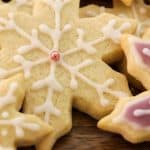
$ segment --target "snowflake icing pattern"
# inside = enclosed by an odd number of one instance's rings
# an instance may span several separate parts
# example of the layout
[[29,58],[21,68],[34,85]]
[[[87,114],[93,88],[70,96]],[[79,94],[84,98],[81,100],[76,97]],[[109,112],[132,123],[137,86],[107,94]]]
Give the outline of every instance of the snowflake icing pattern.
[[[79,70],[91,65],[94,63],[94,59],[86,59],[81,63],[75,66],[70,65],[65,62],[64,57],[77,52],[83,51],[89,54],[93,54],[97,51],[94,45],[99,44],[110,37],[101,37],[93,41],[88,42],[84,40],[85,33],[83,29],[79,28],[77,30],[78,38],[76,42],[76,47],[68,50],[62,53],[59,50],[59,42],[63,34],[71,30],[73,25],[69,24],[65,24],[62,30],[61,27],[61,14],[62,8],[66,5],[72,1],[70,0],[48,0],[43,2],[52,7],[55,13],[55,28],[51,28],[45,24],[41,24],[38,29],[32,29],[31,35],[23,30],[22,28],[17,25],[14,18],[14,14],[12,12],[8,14],[8,19],[0,17],[0,31],[14,30],[21,36],[30,41],[30,44],[22,46],[17,49],[18,54],[13,57],[14,62],[18,63],[21,66],[8,70],[0,68],[0,78],[2,79],[16,73],[23,71],[26,79],[30,78],[32,68],[45,63],[50,63],[49,75],[43,79],[39,80],[32,85],[32,90],[38,90],[44,88],[48,88],[47,99],[46,97],[45,103],[34,108],[34,113],[36,114],[45,113],[45,119],[48,123],[50,115],[60,115],[60,110],[55,107],[52,101],[52,99],[54,92],[62,92],[63,87],[56,78],[55,72],[57,65],[60,65],[66,69],[71,74],[70,88],[75,89],[78,87],[78,83],[77,78],[81,79],[83,81],[90,86],[94,88],[97,92],[99,96],[100,100],[100,104],[104,106],[109,104],[109,100],[105,98],[104,93],[110,94],[118,98],[127,94],[120,91],[113,91],[110,87],[115,81],[111,78],[106,81],[102,84],[97,84],[99,83],[93,81],[81,73]],[[31,51],[36,48],[39,49],[47,55],[47,57],[43,58],[33,61],[28,60],[23,56]],[[114,38],[119,38],[122,31],[121,29],[122,28],[124,31],[124,27],[128,28],[131,25],[128,23],[124,23],[123,26],[119,29],[113,29],[116,20],[110,20],[108,27],[107,25],[108,30],[111,29],[111,32],[118,33],[118,37]],[[54,46],[50,49],[44,44],[40,41],[39,36],[39,32],[45,34],[51,38]],[[116,42],[120,39],[115,39]],[[111,35],[110,39],[113,39]]]

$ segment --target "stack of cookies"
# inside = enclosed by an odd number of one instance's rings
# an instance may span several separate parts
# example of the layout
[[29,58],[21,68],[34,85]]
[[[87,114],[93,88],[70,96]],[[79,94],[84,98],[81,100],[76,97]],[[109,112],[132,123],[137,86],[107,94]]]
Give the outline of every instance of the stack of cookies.
[[[79,9],[80,0],[12,0],[5,2],[1,0],[0,3],[0,150],[14,150],[21,146],[28,146],[35,145],[37,150],[51,150],[57,139],[69,132],[72,126],[72,109],[73,107],[85,113],[98,120],[98,127],[105,130],[116,133],[120,133],[126,140],[135,143],[146,141],[150,141],[150,90],[149,79],[150,71],[150,10],[149,1],[139,0],[121,0],[123,1],[114,0],[114,8],[108,8],[91,5]],[[129,84],[134,88],[141,92],[134,96],[129,88]],[[116,64],[120,73],[109,66]]]

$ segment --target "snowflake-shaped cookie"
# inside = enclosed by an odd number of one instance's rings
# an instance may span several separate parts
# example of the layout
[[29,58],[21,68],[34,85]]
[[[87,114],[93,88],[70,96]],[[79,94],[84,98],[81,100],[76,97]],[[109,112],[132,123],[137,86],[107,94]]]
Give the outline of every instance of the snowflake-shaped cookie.
[[[79,1],[77,0],[47,0],[45,1],[37,1],[33,7],[33,14],[19,12],[15,13],[10,12],[11,7],[5,5],[0,7],[1,14],[0,15],[0,44],[2,48],[0,55],[0,78],[3,79],[19,72],[23,72],[26,80],[26,94],[25,98],[24,111],[28,113],[32,113],[37,115],[53,126],[55,130],[53,134],[42,141],[37,147],[38,149],[45,150],[49,149],[52,146],[56,139],[63,135],[71,129],[71,111],[72,105],[82,111],[87,113],[93,117],[98,119],[112,110],[118,98],[130,95],[126,79],[120,74],[114,71],[101,60],[102,59],[110,63],[120,56],[120,48],[119,43],[122,32],[132,32],[136,29],[136,24],[134,21],[126,19],[121,19],[112,15],[104,14],[98,17],[90,19],[78,19]],[[113,37],[112,34],[116,34]]]
[[40,139],[44,137],[50,133],[52,129],[45,123],[43,122],[37,117],[20,113],[19,111],[22,105],[25,93],[25,91],[24,80],[23,75],[18,75],[16,76],[11,78],[0,82],[0,149],[3,150],[16,150],[15,146],[19,146],[30,145],[36,144]]
[[130,74],[134,77],[141,82],[146,89],[150,89],[150,81],[149,77],[150,73],[150,34],[147,33],[144,37],[144,39],[141,39],[137,37],[130,35],[124,35],[122,39],[122,47],[125,53],[127,61],[127,69],[129,73]]
[[114,111],[109,115],[105,117],[101,120],[99,121],[98,126],[99,128],[112,132],[121,134],[125,139],[133,143],[137,143],[146,141],[150,141],[150,92],[148,91],[149,92],[145,92],[137,96],[121,99],[120,100],[117,105]]

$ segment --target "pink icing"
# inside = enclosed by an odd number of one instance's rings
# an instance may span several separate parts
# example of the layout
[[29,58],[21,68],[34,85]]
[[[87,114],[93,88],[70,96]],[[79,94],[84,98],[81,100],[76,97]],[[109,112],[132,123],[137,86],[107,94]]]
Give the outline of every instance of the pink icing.
[[60,53],[57,51],[53,51],[52,53],[51,51],[50,58],[50,59],[56,62],[58,62],[60,59]]
[[137,43],[136,41],[135,46],[136,50],[140,56],[144,64],[145,64],[150,67],[150,57],[149,56],[144,54],[143,51],[144,48],[146,48],[150,49],[150,44],[141,43]]
[[146,99],[139,101],[141,102],[137,102],[137,103],[132,105],[127,108],[124,115],[125,115],[125,117],[127,120],[137,124],[138,125],[142,127],[149,127],[150,125],[150,115],[144,115],[138,116],[134,115],[134,113],[137,109],[141,109],[146,110],[150,109],[150,98],[146,98]]

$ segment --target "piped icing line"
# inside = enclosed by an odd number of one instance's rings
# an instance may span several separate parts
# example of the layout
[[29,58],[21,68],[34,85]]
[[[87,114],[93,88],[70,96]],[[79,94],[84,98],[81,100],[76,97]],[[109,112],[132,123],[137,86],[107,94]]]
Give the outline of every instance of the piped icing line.
[[46,34],[51,37],[52,37],[53,43],[54,45],[52,50],[50,51],[53,51],[59,49],[59,42],[63,33],[68,32],[71,28],[71,24],[66,24],[63,29],[62,31],[61,31],[57,29],[53,29],[49,28],[46,24],[41,24],[39,27],[39,28],[41,32]]
[[31,31],[32,34],[30,35],[27,33],[16,24],[14,18],[14,12],[13,14],[12,12],[8,14],[8,20],[3,18],[0,18],[0,23],[3,25],[0,25],[0,31],[13,30],[14,30],[20,35],[29,40],[31,44],[30,45],[26,45],[22,46],[19,48],[18,47],[18,52],[22,54],[23,54],[32,50],[36,48],[40,48],[39,49],[47,54],[49,53],[49,49],[43,45],[39,39],[38,38],[38,31],[36,29],[32,29],[32,33]]
[[[144,31],[143,28],[145,26],[150,26],[150,22],[147,18],[147,21],[146,18],[143,22],[143,20],[141,21],[138,15],[134,4],[131,6],[132,15],[133,13],[133,18],[135,18],[138,22],[136,31],[136,35],[140,36],[140,34]],[[90,17],[93,17],[105,12],[106,12],[106,8],[104,7],[100,7],[100,12],[98,13],[95,12],[91,10],[92,11],[86,11],[86,15]],[[144,15],[146,14],[147,10],[146,8],[142,8],[138,11]],[[118,16],[121,17],[127,18],[129,17],[125,14],[120,13]]]
[[[105,106],[109,104],[109,100],[105,98],[104,93],[107,93],[118,98],[127,94],[123,93],[125,92],[111,90],[109,87],[115,83],[115,79],[109,79],[101,85],[89,79],[81,73],[79,71],[85,67],[92,65],[94,61],[89,59],[84,61],[79,64],[75,66],[71,66],[64,61],[64,57],[79,51],[84,51],[89,54],[92,54],[96,52],[94,45],[104,41],[110,37],[104,35],[104,36],[96,40],[86,42],[84,39],[85,34],[83,29],[77,29],[78,38],[76,42],[76,47],[60,54],[59,43],[63,34],[67,32],[72,28],[72,24],[66,24],[61,30],[61,19],[60,14],[62,7],[71,1],[69,0],[64,1],[60,0],[48,0],[44,1],[53,8],[55,12],[55,25],[54,29],[49,28],[46,24],[39,25],[39,30],[40,32],[48,35],[52,40],[53,46],[51,49],[47,48],[38,38],[38,30],[32,28],[32,34],[30,35],[17,25],[14,20],[14,16],[11,12],[9,15],[9,19],[0,18],[0,23],[2,24],[0,27],[0,31],[10,30],[14,30],[20,35],[30,41],[30,45],[25,45],[18,48],[18,54],[14,56],[14,61],[22,66],[8,71],[4,69],[0,68],[0,78],[4,78],[11,74],[23,71],[26,78],[29,78],[31,73],[32,68],[37,66],[41,64],[50,63],[50,71],[48,76],[43,79],[36,81],[32,86],[32,90],[39,90],[43,88],[47,88],[48,93],[44,103],[36,106],[33,109],[35,114],[45,113],[45,117],[44,118],[46,122],[49,122],[50,115],[57,115],[55,116],[61,115],[61,112],[54,106],[53,101],[53,97],[55,92],[62,92],[63,88],[59,81],[56,78],[55,73],[57,65],[63,66],[66,70],[70,72],[71,77],[70,86],[72,89],[76,89],[78,86],[77,78],[81,79],[87,84],[94,88],[98,94],[100,101],[101,105]],[[42,51],[47,54],[46,58],[43,58],[39,60],[33,61],[29,61],[22,55],[30,52],[38,47]],[[110,21],[109,24],[108,30],[112,30],[116,33],[122,34],[120,33],[126,28],[128,23],[123,24],[119,29],[113,29],[116,22],[114,20],[112,26],[110,26]],[[58,59],[52,59],[51,54],[57,51],[60,58]]]
[[63,53],[62,52],[62,56],[65,56],[70,55],[74,53],[82,50],[88,53],[89,54],[93,54],[97,51],[96,50],[93,45],[95,45],[102,42],[106,40],[106,38],[104,37],[101,38],[93,41],[87,42],[83,40],[83,34],[81,37],[81,32],[84,32],[83,30],[81,31],[81,29],[76,30],[78,31],[78,34],[80,38],[81,39],[77,40],[77,47],[75,48],[70,49]]
[[[8,112],[5,108],[5,112],[4,110],[1,115],[2,117],[2,119],[0,119],[0,125],[5,126],[5,127],[6,128],[6,126],[13,126],[15,129],[16,136],[20,138],[24,136],[24,129],[27,129],[35,132],[39,130],[40,129],[40,125],[39,125],[35,123],[26,122],[26,119],[24,117],[20,117],[13,119],[9,119],[9,110]],[[9,105],[17,103],[16,102],[16,96],[14,95],[16,90],[17,90],[18,86],[19,85],[15,82],[11,83],[9,88],[8,91],[5,96],[0,96],[0,109],[3,110],[4,108],[5,107]],[[3,136],[8,136],[9,134],[8,130],[4,129],[0,131],[0,135]],[[8,119],[10,120],[7,120]]]
[[18,86],[17,83],[15,83],[15,82],[11,84],[7,93],[5,96],[0,97],[0,109],[2,109],[6,106],[12,104],[16,102],[16,97],[14,96],[14,92],[15,92]]
[[[141,130],[150,131],[150,125],[144,124],[147,123],[148,123],[149,119],[146,119],[143,125],[139,120],[144,121],[140,119],[143,119],[145,117],[149,117],[150,115],[150,110],[149,108],[143,108],[142,109],[143,105],[141,107],[141,103],[145,101],[149,101],[147,103],[148,107],[150,106],[149,96],[148,95],[142,98],[142,99],[140,98],[130,102],[125,105],[125,106],[119,114],[117,115],[116,116],[112,121],[116,124],[121,123],[127,123],[127,124],[132,126],[133,128],[137,130]],[[132,115],[134,118],[134,120],[131,120],[131,118],[128,118],[129,116],[127,116],[128,111],[130,111],[130,115]],[[136,108],[136,104],[138,108],[134,109],[135,106]],[[137,120],[137,119],[139,119],[138,123]],[[145,107],[145,103],[144,106]]]
[[71,82],[70,84],[73,89],[78,87],[76,86],[78,86],[77,79],[76,79],[77,77],[82,80],[89,85],[95,89],[96,89],[96,93],[97,92],[100,99],[100,101],[99,99],[101,105],[106,106],[109,104],[109,100],[105,98],[104,98],[103,94],[106,93],[110,94],[116,97],[120,98],[124,96],[126,96],[126,94],[120,91],[114,91],[108,88],[115,83],[114,79],[109,79],[102,84],[99,84],[89,79],[85,76],[79,72],[79,69],[81,69],[83,65],[84,67],[87,66],[88,66],[94,62],[91,60],[86,60],[86,61],[79,65],[75,67],[72,67],[68,65],[64,62],[62,60],[62,64],[70,73],[71,71]]
[[[45,3],[52,7],[55,13],[55,29],[53,30],[49,30],[49,34],[50,34],[52,38],[54,43],[53,50],[55,50],[59,49],[59,41],[63,33],[67,31],[68,29],[69,28],[69,29],[72,27],[68,24],[66,24],[62,32],[61,29],[61,14],[60,16],[63,7],[68,4],[71,0],[54,0],[56,1],[52,0],[45,0]],[[69,25],[69,27],[68,26]]]
[[[127,39],[131,47],[133,54],[133,56],[137,56],[135,57],[134,58],[136,63],[143,68],[148,69],[149,69],[149,64],[148,66],[149,59],[148,61],[149,57],[148,59],[149,55],[148,57],[148,50],[146,49],[149,49],[148,46],[149,48],[148,44],[149,46],[149,42],[148,40],[144,40],[139,38],[130,36],[131,37],[127,37],[129,38]],[[139,45],[143,45],[142,48],[139,48]],[[146,59],[142,57],[147,57]]]
[[139,117],[147,115],[150,115],[150,109],[136,109],[134,112],[134,116]]
[[41,89],[45,87],[48,88],[48,92],[46,100],[43,104],[34,108],[34,112],[37,114],[39,114],[43,112],[45,113],[45,118],[44,118],[46,122],[49,122],[49,117],[50,115],[54,115],[56,116],[60,115],[60,111],[55,107],[52,101],[54,100],[52,100],[54,92],[54,91],[61,92],[63,89],[62,85],[58,82],[55,76],[56,63],[52,63],[50,68],[50,72],[49,76],[44,79],[38,81],[33,84],[32,89],[35,90]]
[[145,55],[150,57],[150,49],[148,48],[144,48],[143,50],[143,54],[145,54]]
[[32,68],[41,64],[43,64],[49,62],[49,58],[46,58],[40,59],[36,61],[30,61],[26,60],[23,56],[19,55],[15,55],[17,56],[14,56],[14,61],[17,63],[22,65],[21,67],[17,67],[8,71],[4,69],[0,68],[0,79],[6,78],[7,77],[15,73],[17,73],[21,71],[24,71],[25,78],[29,78],[30,76],[30,72]]
[[[11,126],[13,126],[15,130],[16,136],[20,138],[23,137],[24,137],[24,133],[25,135],[24,130],[25,129],[30,130],[34,132],[38,131],[39,129],[40,131],[40,125],[39,125],[35,123],[27,123],[23,117],[21,118],[18,117],[18,118],[7,120],[0,120],[0,125]],[[7,135],[9,134],[8,132]]]
[[130,28],[131,24],[128,22],[125,23],[121,26],[119,27],[121,28],[115,29],[114,25],[115,27],[116,22],[117,21],[113,19],[111,20],[110,20],[106,26],[102,28],[102,33],[103,33],[105,38],[108,39],[110,39],[114,42],[118,44],[119,42],[120,44],[120,39],[123,31],[129,28]]
[[54,92],[51,88],[48,88],[48,94],[46,100],[42,105],[35,107],[34,112],[37,114],[43,113],[44,111],[45,114],[44,119],[47,123],[48,121],[49,123],[50,115],[54,115],[57,116],[61,115],[61,114],[60,110],[55,107],[52,101],[52,97]]

